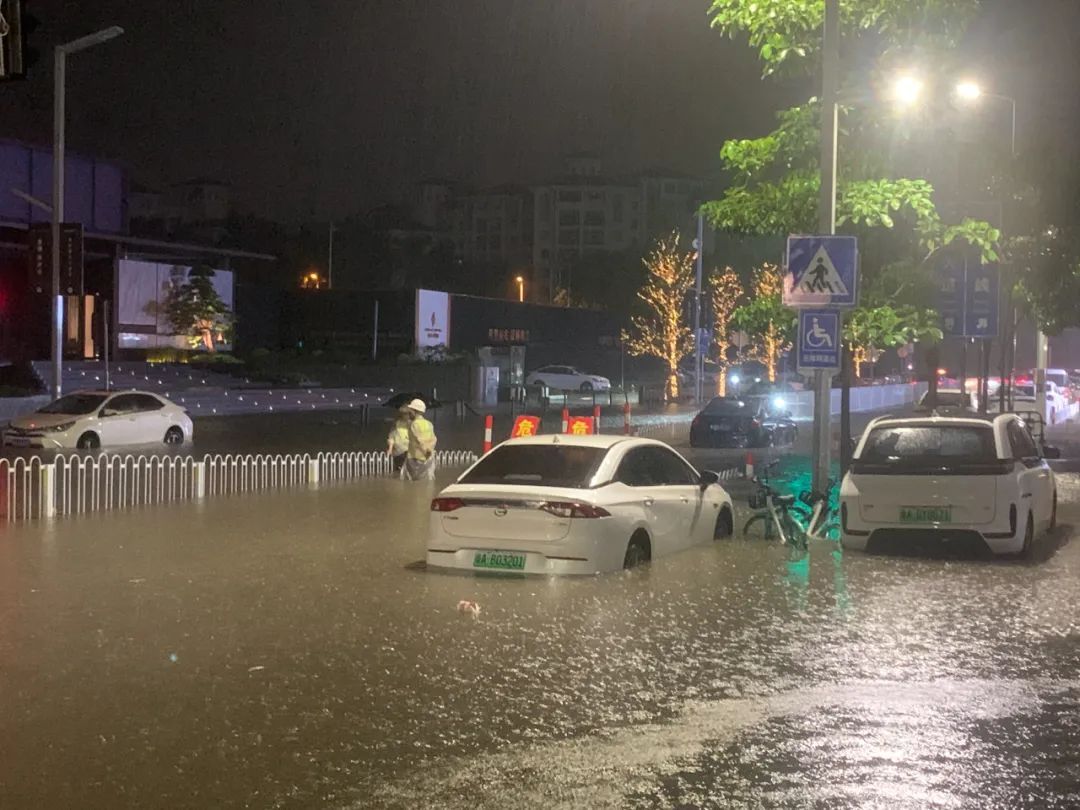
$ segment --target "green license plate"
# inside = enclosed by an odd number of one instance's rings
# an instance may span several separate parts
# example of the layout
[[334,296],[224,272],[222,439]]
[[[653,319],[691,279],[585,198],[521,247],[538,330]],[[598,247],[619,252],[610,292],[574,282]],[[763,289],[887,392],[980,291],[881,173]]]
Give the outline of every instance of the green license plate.
[[493,551],[477,551],[474,556],[473,564],[475,568],[524,571],[526,564],[526,555],[522,554]]
[[951,507],[911,507],[900,507],[900,523],[951,523]]

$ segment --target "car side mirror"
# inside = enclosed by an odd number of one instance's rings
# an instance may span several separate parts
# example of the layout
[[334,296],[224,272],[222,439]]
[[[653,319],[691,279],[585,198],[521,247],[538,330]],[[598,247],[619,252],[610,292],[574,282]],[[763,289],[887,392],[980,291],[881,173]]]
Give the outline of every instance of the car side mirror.
[[1059,448],[1052,446],[1043,446],[1043,458],[1050,460],[1057,460],[1061,458],[1061,451]]
[[106,407],[101,409],[99,413],[99,417],[105,418],[117,415],[118,411],[111,408]]
[[719,483],[720,479],[718,474],[715,472],[706,470],[701,472],[699,479],[700,487],[704,489],[711,485]]

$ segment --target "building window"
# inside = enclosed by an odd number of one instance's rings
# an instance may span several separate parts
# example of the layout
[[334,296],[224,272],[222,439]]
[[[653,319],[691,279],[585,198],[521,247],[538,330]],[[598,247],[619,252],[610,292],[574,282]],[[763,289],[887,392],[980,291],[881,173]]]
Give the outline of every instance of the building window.
[[619,223],[623,222],[624,208],[624,199],[623,195],[619,194],[612,197],[612,218],[615,223]]
[[603,199],[603,194],[599,191],[592,190],[588,192],[588,199],[591,201],[598,201]]
[[662,190],[664,194],[676,194],[677,187],[675,183],[669,181],[665,181],[662,186]]
[[558,192],[558,200],[561,202],[581,202],[582,198],[581,190],[573,190],[565,189]]
[[489,249],[494,252],[499,252],[502,248],[502,238],[498,235],[493,235],[489,237],[488,244]]
[[584,222],[586,226],[601,227],[605,226],[605,219],[603,211],[586,211],[584,217]]
[[567,245],[577,245],[580,240],[580,231],[577,229],[560,229],[558,236],[558,242],[560,246]]
[[581,214],[579,210],[574,209],[572,210],[561,210],[559,213],[559,225],[563,227],[570,226],[579,226],[581,219]]
[[630,228],[632,232],[637,232],[639,227],[639,223],[637,219],[633,219],[630,224]]
[[613,243],[618,244],[622,244],[625,240],[625,235],[623,231],[619,230],[612,233],[612,239]]
[[593,246],[601,245],[605,244],[604,233],[603,229],[590,229],[585,232],[585,244]]

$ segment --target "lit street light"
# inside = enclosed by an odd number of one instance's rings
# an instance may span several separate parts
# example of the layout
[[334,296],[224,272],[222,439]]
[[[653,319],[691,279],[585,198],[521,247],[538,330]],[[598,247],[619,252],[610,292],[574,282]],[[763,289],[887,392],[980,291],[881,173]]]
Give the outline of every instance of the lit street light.
[[966,80],[958,83],[956,89],[957,96],[966,101],[976,101],[982,94],[981,86],[972,81]]
[[898,103],[904,106],[908,106],[912,105],[918,101],[922,94],[923,88],[923,82],[917,77],[910,75],[903,75],[894,82],[892,90],[893,99]]
[[519,302],[524,302],[524,280],[523,276],[519,275],[515,279],[518,286]]
[[53,371],[53,398],[59,398],[62,393],[63,314],[63,305],[60,293],[60,231],[64,216],[65,170],[65,124],[66,84],[65,80],[67,55],[75,53],[106,42],[123,34],[123,29],[118,26],[113,26],[56,47],[54,63],[54,133],[53,156],[53,190],[51,231],[52,245],[52,323],[51,327]]

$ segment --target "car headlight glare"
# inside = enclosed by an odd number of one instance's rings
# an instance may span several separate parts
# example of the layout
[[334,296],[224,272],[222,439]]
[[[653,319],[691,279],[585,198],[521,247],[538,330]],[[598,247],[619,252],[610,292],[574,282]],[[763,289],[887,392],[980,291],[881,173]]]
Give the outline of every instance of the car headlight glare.
[[75,420],[44,428],[44,431],[49,432],[64,432],[72,428],[75,424]]

